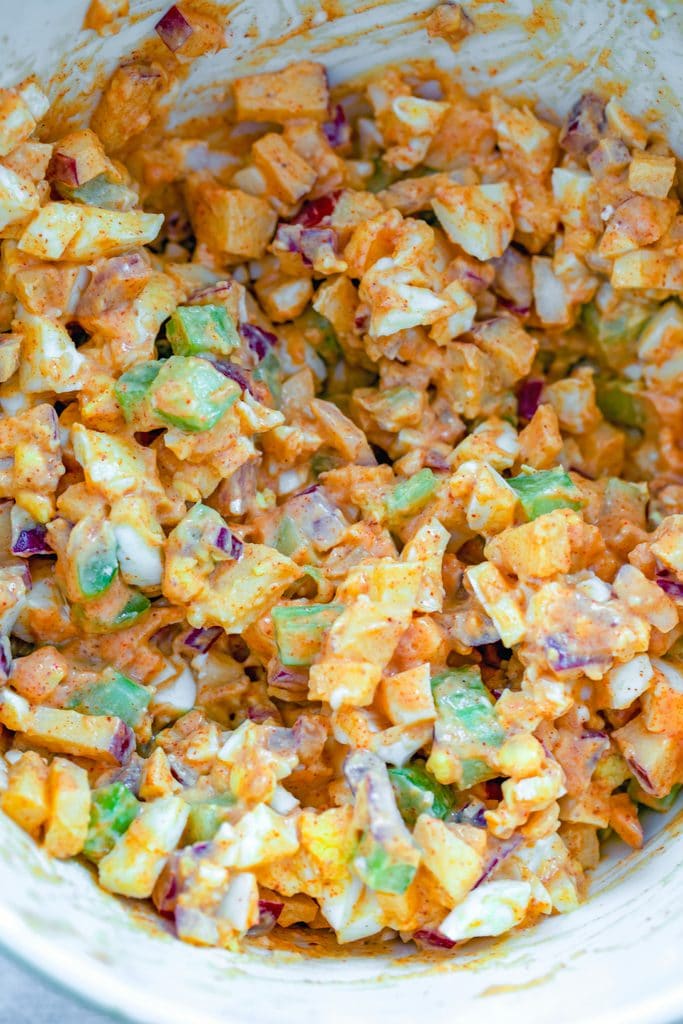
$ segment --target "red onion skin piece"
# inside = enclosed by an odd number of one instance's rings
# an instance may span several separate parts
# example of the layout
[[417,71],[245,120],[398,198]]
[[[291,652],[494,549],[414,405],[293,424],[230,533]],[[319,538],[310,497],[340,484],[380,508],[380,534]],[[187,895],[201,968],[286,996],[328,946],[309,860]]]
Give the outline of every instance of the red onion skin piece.
[[9,676],[12,664],[12,658],[9,638],[4,636],[0,638],[0,681],[5,682]]
[[497,868],[522,842],[522,837],[518,835],[514,835],[509,839],[501,841],[499,846],[492,853],[480,877],[473,887],[475,889],[490,877]]
[[293,218],[291,223],[301,225],[307,228],[318,227],[332,215],[341,194],[339,189],[312,200],[306,201],[297,215]]
[[450,950],[456,945],[455,941],[450,939],[442,933],[435,929],[422,928],[415,932],[413,938],[419,945],[435,949]]
[[47,540],[46,526],[39,524],[27,530],[21,530],[16,539],[12,544],[12,554],[22,557],[30,557],[40,555],[52,555],[54,553]]
[[668,573],[659,572],[656,577],[656,583],[667,595],[675,599],[683,600],[683,584],[670,577]]
[[562,148],[573,155],[578,156],[586,156],[595,149],[606,126],[605,102],[593,93],[589,92],[580,97],[569,112],[559,141]]
[[197,628],[190,630],[183,640],[184,645],[200,653],[206,653],[216,641],[223,631],[221,627],[217,626],[211,626],[213,627]]
[[55,150],[49,162],[46,173],[46,179],[50,182],[58,182],[70,187],[76,187],[80,184],[76,159],[66,154]]
[[235,363],[227,360],[219,359],[209,360],[215,368],[226,377],[236,382],[241,389],[248,392],[256,397],[254,385],[250,377],[249,371]]
[[335,106],[331,120],[323,123],[322,130],[330,145],[334,148],[338,148],[347,145],[350,141],[351,137],[351,133],[344,109],[340,104]]
[[193,33],[193,28],[178,8],[174,4],[154,26],[155,30],[168,49],[174,52],[178,51]]
[[275,334],[251,323],[241,323],[239,329],[242,338],[246,341],[249,348],[260,362],[265,357],[273,346],[276,345],[278,340]]
[[521,417],[527,420],[531,420],[538,408],[544,385],[543,380],[531,379],[524,382],[520,387],[517,395],[518,413]]
[[121,721],[112,739],[110,747],[110,752],[119,765],[124,765],[129,762],[136,748],[136,741],[134,732],[127,724]]

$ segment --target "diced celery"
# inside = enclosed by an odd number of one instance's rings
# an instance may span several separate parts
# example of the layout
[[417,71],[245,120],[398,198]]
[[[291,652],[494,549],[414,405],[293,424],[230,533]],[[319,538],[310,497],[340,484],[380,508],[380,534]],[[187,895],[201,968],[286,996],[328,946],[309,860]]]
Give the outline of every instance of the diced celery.
[[151,699],[151,693],[144,687],[114,669],[108,669],[102,675],[101,680],[88,688],[73,695],[67,706],[94,716],[108,715],[117,717],[133,728],[138,725]]
[[110,524],[95,517],[87,516],[74,526],[69,539],[68,553],[73,559],[79,588],[84,599],[89,600],[100,596],[108,589],[118,574],[117,552],[115,535]]
[[218,372],[208,361],[195,357],[172,356],[164,364],[154,380],[150,394],[152,410],[165,422],[180,429],[191,432],[207,431],[213,427],[239,396],[241,390],[235,383]]
[[214,353],[220,355],[227,355],[240,345],[240,338],[235,324],[223,306],[209,304],[202,306],[182,306],[177,308],[166,325],[166,335],[174,354],[182,356],[197,355],[203,353]]
[[297,326],[301,328],[307,339],[318,354],[328,366],[333,366],[340,360],[342,353],[335,329],[329,320],[311,307],[296,321]]
[[89,605],[76,603],[72,605],[72,614],[74,619],[85,632],[91,634],[99,634],[111,632],[126,628],[133,624],[136,620],[150,608],[151,602],[144,594],[130,590],[126,592],[124,600],[112,609],[107,608],[105,615],[98,608],[95,612]]
[[408,888],[416,873],[416,865],[411,862],[403,862],[394,858],[386,847],[370,838],[367,851],[362,858],[362,869],[356,861],[359,873],[369,888],[379,892],[401,894]]
[[138,364],[120,376],[114,388],[114,392],[123,412],[126,422],[131,422],[140,406],[147,398],[151,387],[163,365],[163,361],[157,360]]
[[426,813],[443,820],[451,811],[455,803],[455,794],[451,787],[440,784],[427,770],[423,762],[416,761],[403,767],[390,767],[388,771],[400,813],[407,825],[412,827],[420,814]]
[[375,167],[375,171],[366,183],[366,189],[371,192],[377,193],[389,187],[400,175],[383,162],[380,157],[374,160]]
[[314,604],[306,606],[284,605],[274,607],[272,611],[275,638],[281,662],[288,666],[308,666],[312,664],[321,647],[324,634],[342,611],[344,606],[340,604]]
[[421,511],[431,498],[437,488],[437,479],[431,469],[425,468],[410,477],[396,484],[391,492],[385,497],[385,505],[388,519],[391,524],[414,515]]
[[230,795],[226,800],[222,796],[213,800],[192,805],[188,817],[185,834],[186,841],[191,844],[206,841],[213,839],[221,824],[227,820],[229,807],[236,801]]
[[311,464],[311,471],[317,480],[321,474],[339,467],[342,463],[339,457],[333,453],[323,452],[318,452],[312,457]]
[[643,305],[623,300],[612,314],[602,314],[593,301],[582,308],[581,320],[586,332],[594,343],[601,360],[613,369],[621,369],[637,357],[637,340],[653,311]]
[[670,791],[665,797],[657,798],[643,790],[636,780],[632,779],[629,783],[628,788],[628,794],[633,801],[641,804],[659,812],[665,812],[671,809],[681,789],[681,784],[674,785]]
[[500,746],[505,737],[504,731],[497,719],[488,692],[481,679],[480,670],[474,666],[447,670],[432,679],[432,689],[438,716],[445,721],[454,737],[468,742],[494,747]]
[[582,508],[581,496],[568,474],[561,468],[545,470],[510,478],[507,482],[519,496],[520,502],[527,516],[531,520],[559,508],[568,508],[577,511]]
[[277,407],[279,405],[282,389],[282,366],[279,358],[272,348],[261,361],[253,372],[253,379],[257,381],[263,381],[268,387],[274,402]]
[[611,422],[627,427],[643,430],[648,420],[647,409],[638,385],[621,381],[612,381],[600,384],[596,387],[596,402],[604,417]]
[[120,836],[124,834],[137,815],[141,804],[128,787],[118,781],[110,785],[96,789],[91,794],[90,822],[83,852],[88,859],[97,862],[111,850]]
[[112,628],[118,629],[126,627],[130,625],[145,612],[150,608],[151,604],[150,600],[143,594],[139,592],[133,592],[121,611],[115,617],[112,622]]
[[307,548],[308,542],[292,517],[286,514],[281,517],[273,543],[273,545],[280,553],[290,557],[302,547]]
[[106,174],[101,174],[74,188],[67,186],[62,183],[57,183],[58,191],[62,197],[86,205],[114,211],[127,211],[137,204],[137,196],[135,192],[123,185],[110,181]]

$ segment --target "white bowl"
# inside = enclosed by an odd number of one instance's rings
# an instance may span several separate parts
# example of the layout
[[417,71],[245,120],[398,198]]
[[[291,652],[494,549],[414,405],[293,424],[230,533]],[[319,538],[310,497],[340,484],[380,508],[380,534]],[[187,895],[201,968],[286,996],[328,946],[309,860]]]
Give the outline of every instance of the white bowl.
[[[301,943],[301,952],[237,955],[181,945],[136,909],[103,893],[80,865],[48,860],[22,832],[0,814],[0,941],[10,952],[93,1003],[135,1020],[167,1024],[300,1024],[302,1019],[329,1022],[373,1021],[379,1024],[427,1020],[432,1024],[509,1021],[608,1024],[671,1022],[683,1014],[683,863],[682,822],[674,815],[648,818],[649,841],[644,851],[628,854],[617,845],[595,876],[589,901],[573,914],[546,920],[537,928],[494,942],[477,941],[454,956],[427,961],[406,947],[379,956],[348,948],[329,958]],[[219,56],[198,61],[177,100],[182,114],[216,108],[231,76],[281,65],[304,54],[326,62],[334,81],[396,59],[433,58],[446,67],[458,67],[468,87],[512,90],[561,113],[587,87],[609,90],[625,83],[625,105],[663,124],[680,153],[683,127],[683,16],[677,0],[573,0],[467,2],[479,30],[456,52],[428,40],[422,22],[434,0],[296,2],[292,0],[242,0],[229,6],[230,45]],[[80,29],[87,0],[28,0],[16,6],[2,0],[4,23],[2,85],[9,85],[31,71],[52,82],[51,95],[69,98],[93,80],[102,63],[109,67],[146,38],[169,0],[131,0],[136,18],[117,35],[104,39]]]

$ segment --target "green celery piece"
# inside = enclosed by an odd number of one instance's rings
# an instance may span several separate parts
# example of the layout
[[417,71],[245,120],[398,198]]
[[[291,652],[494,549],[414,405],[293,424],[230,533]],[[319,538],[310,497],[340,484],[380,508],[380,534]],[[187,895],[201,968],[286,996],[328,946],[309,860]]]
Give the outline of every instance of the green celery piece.
[[308,543],[299,529],[294,519],[290,516],[286,514],[280,519],[273,545],[280,553],[289,557],[301,548],[308,547]]
[[674,785],[668,794],[662,798],[656,798],[644,791],[634,778],[629,783],[627,790],[629,795],[633,801],[641,804],[659,812],[665,812],[671,809],[681,789],[681,784]]
[[229,807],[235,803],[234,799],[226,800],[217,798],[214,800],[195,804],[190,807],[185,833],[185,840],[190,844],[198,842],[208,841],[214,838],[221,824],[227,820]]
[[299,318],[296,323],[303,331],[313,348],[328,366],[333,366],[342,358],[342,353],[334,327],[328,319],[310,306]]
[[138,200],[135,192],[123,185],[110,181],[107,175],[103,173],[74,188],[58,183],[58,190],[62,197],[82,204],[115,211],[123,211],[135,206]]
[[282,366],[279,358],[274,350],[271,348],[253,372],[253,379],[259,381],[263,381],[268,387],[276,407],[279,407],[282,389]]
[[556,509],[567,508],[579,511],[583,504],[580,493],[565,470],[558,468],[551,470],[544,470],[509,478],[507,482],[517,494],[526,515],[531,520]]
[[111,850],[118,838],[125,833],[137,815],[141,804],[128,787],[120,782],[116,782],[110,785],[96,789],[91,794],[90,820],[83,852],[86,857],[92,861],[97,862]]
[[455,803],[455,794],[450,786],[440,784],[426,769],[423,762],[414,762],[402,767],[390,767],[388,771],[400,813],[407,825],[412,828],[420,814],[425,813],[443,820],[451,811]]
[[399,854],[392,856],[387,847],[375,841],[367,832],[360,846],[367,846],[367,853],[356,858],[355,862],[356,870],[361,878],[369,888],[375,891],[400,894],[406,891],[416,874],[417,864],[411,861],[402,861]]
[[115,536],[109,524],[103,521],[95,524],[87,516],[74,527],[70,541],[75,550],[75,566],[78,585],[84,599],[92,599],[104,594],[116,577],[119,571]]
[[240,345],[240,338],[236,325],[223,306],[209,304],[178,307],[166,325],[166,335],[174,354],[182,356],[198,355],[204,353],[214,353],[218,355],[227,355]]
[[432,497],[437,487],[437,480],[431,469],[425,468],[408,478],[396,484],[385,498],[385,506],[389,522],[393,523],[417,514],[422,510]]
[[583,307],[581,315],[582,325],[593,342],[602,361],[612,369],[621,369],[637,357],[637,341],[639,336],[652,314],[652,310],[624,299],[613,313],[606,315],[600,312],[593,301]]
[[151,604],[150,600],[143,594],[139,592],[133,592],[121,611],[116,616],[112,622],[112,628],[117,629],[124,628],[130,625],[140,617],[145,612],[150,608]]
[[207,360],[195,357],[173,356],[166,361],[157,375],[150,392],[152,409],[164,422],[189,432],[199,432],[211,429],[241,394],[239,387],[216,370]]
[[644,430],[648,419],[647,408],[637,385],[620,381],[612,381],[598,385],[596,389],[596,402],[604,417],[611,422],[626,427]]
[[109,669],[104,672],[101,680],[88,688],[73,695],[67,706],[86,714],[97,716],[116,716],[133,728],[138,725],[151,699],[151,692],[115,669]]
[[382,162],[381,158],[376,158],[374,162],[375,166],[375,171],[364,187],[369,191],[375,193],[382,191],[398,179],[399,175],[398,173],[390,169]]
[[320,650],[324,634],[343,610],[343,604],[312,604],[307,606],[285,605],[274,606],[271,613],[273,621],[275,638],[281,662],[288,666],[310,666]]
[[488,765],[487,762],[479,758],[466,758],[461,761],[462,776],[461,789],[466,790],[480,783],[497,777],[499,773]]
[[332,453],[318,452],[312,457],[311,464],[311,470],[317,481],[321,474],[340,466],[342,462],[338,456]]
[[475,667],[464,667],[448,670],[434,677],[431,684],[438,715],[466,741],[493,747],[499,747],[505,739],[505,732],[497,719],[487,690],[482,681],[479,669]]
[[125,419],[128,424],[133,420],[138,409],[148,396],[151,387],[164,363],[160,360],[155,360],[138,364],[120,376],[114,388],[114,392],[122,410]]

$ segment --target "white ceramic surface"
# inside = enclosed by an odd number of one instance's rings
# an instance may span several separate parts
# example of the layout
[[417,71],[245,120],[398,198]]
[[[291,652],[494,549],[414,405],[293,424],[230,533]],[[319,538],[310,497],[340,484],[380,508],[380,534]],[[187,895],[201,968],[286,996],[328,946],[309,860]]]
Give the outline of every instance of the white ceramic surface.
[[[234,955],[182,945],[100,890],[80,866],[49,861],[18,829],[0,815],[0,942],[15,955],[96,1004],[138,1021],[170,1024],[299,1024],[304,1019],[342,1024],[353,1021],[399,1024],[425,1020],[431,1024],[550,1020],[557,1024],[654,1024],[683,1018],[683,821],[649,818],[650,841],[643,852],[627,855],[618,847],[596,875],[590,901],[573,914],[545,921],[539,928],[493,943],[475,942],[454,957],[426,963],[406,948],[372,958],[351,950],[331,960],[300,953]],[[479,29],[455,54],[443,43],[429,42],[422,26],[433,0],[296,2],[292,0],[242,0],[229,6],[230,45],[218,57],[197,62],[178,100],[182,112],[207,110],[224,102],[226,81],[251,69],[278,66],[305,52],[327,63],[334,81],[395,59],[429,57],[458,70],[470,88],[496,87],[531,96],[546,108],[562,112],[585,87],[627,82],[626,105],[666,124],[676,149],[683,152],[683,5],[677,0],[554,0],[493,0],[466,4]],[[1,0],[0,85],[35,71],[46,81],[56,72],[71,69],[72,94],[86,84],[102,61],[110,66],[146,38],[166,4],[157,0],[130,0],[133,11],[142,16],[108,40],[79,30],[88,0]],[[56,78],[52,95],[64,92],[63,80]]]

